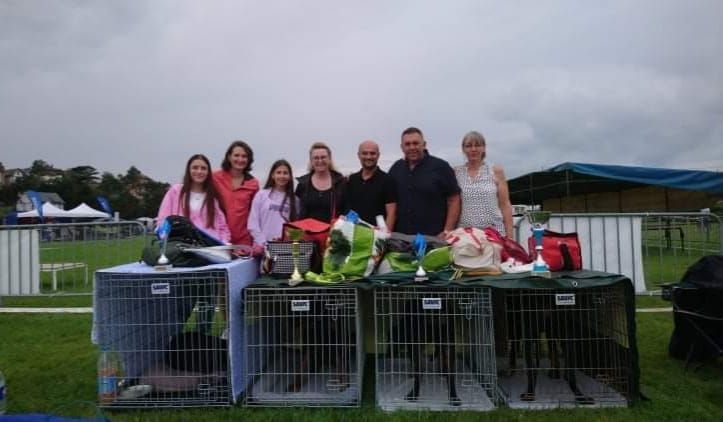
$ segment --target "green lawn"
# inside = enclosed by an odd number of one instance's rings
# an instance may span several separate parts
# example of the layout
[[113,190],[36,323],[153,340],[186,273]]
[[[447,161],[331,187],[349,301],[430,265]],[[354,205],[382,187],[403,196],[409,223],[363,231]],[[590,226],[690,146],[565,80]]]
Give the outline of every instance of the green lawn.
[[[67,292],[72,293],[92,291],[92,277],[96,270],[136,261],[140,259],[142,249],[148,238],[144,235],[120,239],[80,241],[68,241],[42,242],[40,249],[40,263],[49,265],[55,263],[84,263],[86,268],[69,269],[58,271],[56,275],[59,292]],[[52,290],[52,274],[48,272],[41,272],[41,292],[46,293],[57,293]]]
[[[518,420],[531,419],[547,421],[560,420],[681,420],[714,421],[723,420],[723,360],[692,370],[684,371],[682,363],[667,357],[667,344],[672,328],[671,313],[637,314],[638,340],[641,364],[641,389],[651,400],[623,409],[589,409],[525,412],[501,409],[486,413],[461,412],[457,413],[401,412],[386,414],[375,409],[373,401],[373,360],[368,359],[363,406],[359,409],[249,409],[245,408],[106,412],[111,419],[121,421],[174,420],[205,421],[228,420],[298,421],[305,420],[333,421],[345,418],[360,420],[374,420],[384,417],[390,420],[478,420],[483,417],[490,420]],[[95,370],[96,350],[89,340],[91,315],[54,315],[0,314],[0,366],[7,377],[9,413],[48,412],[69,416],[93,416],[96,411],[93,403],[96,397]]]

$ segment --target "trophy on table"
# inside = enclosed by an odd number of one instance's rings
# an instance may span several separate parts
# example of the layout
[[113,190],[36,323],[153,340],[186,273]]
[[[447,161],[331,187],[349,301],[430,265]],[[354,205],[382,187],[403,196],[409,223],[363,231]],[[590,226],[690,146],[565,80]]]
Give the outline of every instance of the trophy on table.
[[420,282],[428,280],[427,274],[425,270],[422,265],[422,262],[426,252],[426,240],[422,234],[418,233],[415,238],[413,245],[417,261],[419,266],[415,274],[414,281],[416,282]]
[[299,241],[303,235],[303,231],[299,229],[289,228],[287,231],[288,236],[292,241],[292,260],[294,269],[288,282],[290,286],[295,286],[301,283],[304,279],[298,269],[298,261],[300,254],[300,245]]
[[160,241],[160,256],[154,268],[157,271],[165,271],[171,268],[172,266],[169,261],[165,254],[169,235],[171,228],[168,219],[164,219],[157,231],[157,236]]
[[536,276],[550,278],[551,276],[550,270],[542,255],[543,247],[543,236],[545,229],[543,225],[547,223],[549,220],[551,213],[547,211],[527,211],[525,214],[532,227],[534,237],[536,246],[535,247],[536,258],[531,271],[531,276]]

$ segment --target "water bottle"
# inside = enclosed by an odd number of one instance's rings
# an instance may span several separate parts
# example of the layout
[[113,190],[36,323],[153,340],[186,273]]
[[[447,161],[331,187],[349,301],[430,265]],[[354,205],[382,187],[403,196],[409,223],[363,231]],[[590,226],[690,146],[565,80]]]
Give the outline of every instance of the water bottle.
[[114,402],[118,394],[118,382],[121,376],[121,365],[117,354],[105,346],[101,350],[98,360],[98,395],[100,404],[110,404]]
[[1,370],[0,372],[0,415],[2,415],[6,413],[7,404],[6,401],[6,385],[5,378]]

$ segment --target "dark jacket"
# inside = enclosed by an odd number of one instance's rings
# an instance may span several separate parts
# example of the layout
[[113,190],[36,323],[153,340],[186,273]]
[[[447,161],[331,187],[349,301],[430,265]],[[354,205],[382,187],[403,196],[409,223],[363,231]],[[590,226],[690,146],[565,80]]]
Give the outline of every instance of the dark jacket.
[[300,202],[299,218],[315,218],[322,221],[329,222],[334,218],[347,211],[347,207],[345,198],[346,178],[341,174],[335,171],[331,171],[332,183],[332,198],[327,208],[320,209],[312,196],[313,193],[318,192],[311,184],[311,178],[313,171],[297,178],[297,187],[295,192]]

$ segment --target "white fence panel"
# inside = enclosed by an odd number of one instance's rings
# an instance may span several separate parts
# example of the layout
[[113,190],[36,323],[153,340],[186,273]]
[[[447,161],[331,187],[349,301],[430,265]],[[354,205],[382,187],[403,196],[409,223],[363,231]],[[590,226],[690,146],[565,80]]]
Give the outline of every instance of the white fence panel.
[[[634,282],[636,292],[646,292],[642,247],[642,215],[559,216],[553,215],[546,226],[550,230],[564,233],[577,232],[581,246],[584,269],[623,274]],[[521,219],[518,234],[518,241],[527,247],[527,238],[531,233],[531,226],[526,220]]]
[[39,244],[39,230],[1,230],[0,235],[0,296],[9,296],[32,295],[40,293],[40,267]]

